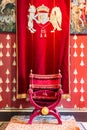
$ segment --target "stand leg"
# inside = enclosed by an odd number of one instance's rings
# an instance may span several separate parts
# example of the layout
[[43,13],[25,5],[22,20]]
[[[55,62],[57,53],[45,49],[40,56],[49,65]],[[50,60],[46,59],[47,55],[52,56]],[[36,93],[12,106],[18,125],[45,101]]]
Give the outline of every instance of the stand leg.
[[56,117],[56,118],[58,122],[58,124],[62,124],[61,117],[60,119],[60,114],[58,113],[56,109],[52,110],[50,110],[49,114],[50,114]]
[[29,121],[28,119],[28,124],[32,124],[32,122],[34,118],[35,117],[41,114],[40,110],[35,109],[30,116]]

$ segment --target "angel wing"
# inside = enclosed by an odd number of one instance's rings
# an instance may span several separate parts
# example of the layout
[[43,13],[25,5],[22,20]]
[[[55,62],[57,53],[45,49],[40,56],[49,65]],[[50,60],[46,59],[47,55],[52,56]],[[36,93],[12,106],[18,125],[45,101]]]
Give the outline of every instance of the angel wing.
[[62,15],[61,11],[59,7],[54,7],[51,12],[50,17],[50,21],[53,26],[54,29],[50,32],[54,31],[53,32],[56,30],[61,31],[62,30],[61,26],[62,22]]

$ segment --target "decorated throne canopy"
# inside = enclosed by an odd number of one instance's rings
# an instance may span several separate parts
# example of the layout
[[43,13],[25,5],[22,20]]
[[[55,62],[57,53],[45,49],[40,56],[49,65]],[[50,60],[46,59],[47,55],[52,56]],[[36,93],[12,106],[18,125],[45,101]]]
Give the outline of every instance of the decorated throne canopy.
[[38,0],[40,1],[34,0],[16,0],[17,6],[17,31],[16,35],[17,39],[17,53],[18,51],[17,60],[17,98],[25,98],[29,87],[29,73],[31,69],[32,69],[34,73],[39,74],[53,74],[58,73],[59,68],[61,70],[62,78],[62,86],[64,93],[65,94],[69,94],[69,56],[69,19],[70,5],[70,1],[62,0],[49,0],[51,1],[43,0]]

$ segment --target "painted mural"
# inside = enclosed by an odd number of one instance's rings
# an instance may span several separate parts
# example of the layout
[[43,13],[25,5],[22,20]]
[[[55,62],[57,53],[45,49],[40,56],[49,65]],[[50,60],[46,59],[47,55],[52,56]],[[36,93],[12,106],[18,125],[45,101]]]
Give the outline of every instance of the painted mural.
[[71,34],[87,34],[87,0],[71,0],[71,17],[70,26],[70,30]]
[[15,0],[0,0],[0,32],[15,32],[16,30],[15,13],[15,9],[16,11],[15,6]]

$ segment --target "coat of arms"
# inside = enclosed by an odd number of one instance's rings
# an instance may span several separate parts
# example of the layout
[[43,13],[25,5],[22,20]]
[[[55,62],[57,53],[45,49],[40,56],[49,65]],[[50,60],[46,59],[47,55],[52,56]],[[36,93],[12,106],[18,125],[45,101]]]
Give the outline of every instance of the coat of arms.
[[49,32],[53,32],[52,33],[56,31],[57,29],[57,31],[61,31],[62,30],[61,26],[62,22],[62,14],[60,8],[56,6],[57,7],[52,8],[50,15],[49,12],[50,9],[48,7],[43,4],[37,8],[33,5],[30,5],[28,11],[29,12],[28,17],[28,28],[31,33],[35,33],[36,31],[36,29],[34,27],[34,23],[33,23],[34,21],[38,24],[42,26],[41,31],[40,37],[42,37],[44,33],[44,37],[46,37],[46,27],[51,23],[53,27],[53,29]]

